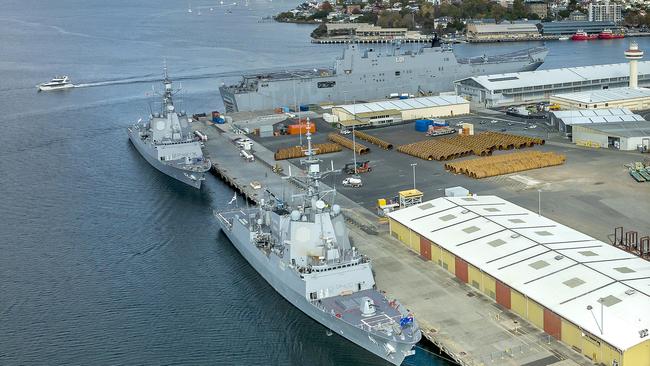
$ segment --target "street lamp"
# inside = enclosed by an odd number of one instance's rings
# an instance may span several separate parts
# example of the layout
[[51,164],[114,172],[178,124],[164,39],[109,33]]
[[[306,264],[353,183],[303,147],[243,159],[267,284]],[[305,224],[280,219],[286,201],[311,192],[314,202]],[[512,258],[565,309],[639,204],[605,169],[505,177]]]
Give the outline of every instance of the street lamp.
[[541,189],[539,189],[538,192],[538,216],[541,216]]
[[410,164],[412,168],[413,172],[413,189],[416,189],[415,167],[417,166],[417,163],[413,163],[411,164]]

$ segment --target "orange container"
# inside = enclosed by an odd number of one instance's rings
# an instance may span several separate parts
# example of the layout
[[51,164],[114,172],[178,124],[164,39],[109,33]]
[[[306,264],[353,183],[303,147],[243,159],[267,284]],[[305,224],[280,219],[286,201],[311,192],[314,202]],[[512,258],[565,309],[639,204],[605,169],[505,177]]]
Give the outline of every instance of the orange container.
[[[307,132],[307,125],[305,124],[296,124],[292,125],[288,125],[287,127],[287,131],[289,135],[293,135],[304,134]],[[310,124],[310,128],[309,129],[311,133],[315,133],[316,132],[316,128],[315,124]]]

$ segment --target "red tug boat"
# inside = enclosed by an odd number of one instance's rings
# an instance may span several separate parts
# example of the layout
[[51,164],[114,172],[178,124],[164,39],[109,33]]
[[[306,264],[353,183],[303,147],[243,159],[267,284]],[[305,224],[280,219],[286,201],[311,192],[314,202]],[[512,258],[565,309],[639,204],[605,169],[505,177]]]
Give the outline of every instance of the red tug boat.
[[594,40],[599,38],[599,35],[595,34],[589,34],[582,30],[578,30],[575,34],[571,36],[571,40],[576,41]]
[[624,34],[620,33],[613,33],[611,29],[604,29],[598,36],[599,39],[621,39],[625,37]]

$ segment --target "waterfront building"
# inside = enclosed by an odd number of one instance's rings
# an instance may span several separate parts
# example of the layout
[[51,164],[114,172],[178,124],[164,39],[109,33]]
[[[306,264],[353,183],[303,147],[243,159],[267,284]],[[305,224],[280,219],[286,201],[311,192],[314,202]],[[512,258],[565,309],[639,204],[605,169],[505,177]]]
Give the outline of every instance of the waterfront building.
[[622,6],[608,0],[604,0],[603,2],[591,2],[588,7],[588,20],[592,22],[610,21],[618,24],[622,22]]
[[617,108],[627,108],[633,111],[650,109],[650,89],[640,88],[621,87],[619,88],[611,88],[603,90],[592,90],[555,94],[550,96],[550,103],[559,105],[563,109],[582,109]]
[[573,110],[549,111],[549,118],[551,125],[557,127],[558,131],[570,135],[572,132],[572,126],[577,125],[587,125],[597,123],[632,122],[646,121],[643,117],[626,108],[605,108],[607,109]]
[[481,23],[469,23],[467,26],[467,39],[470,41],[483,41],[502,40],[529,39],[540,38],[541,36],[535,23],[512,23],[504,22],[499,24]]
[[626,366],[650,366],[650,312],[649,276],[650,262],[626,251],[605,243],[543,216],[538,212],[532,212],[496,196],[466,196],[462,197],[443,197],[388,213],[390,233],[423,259],[438,265],[476,292],[481,294],[582,354],[596,364]]
[[388,38],[387,37],[399,39],[400,38],[406,38],[408,32],[408,28],[384,28],[370,24],[362,23],[325,23],[328,38],[345,36],[370,37]]
[[539,16],[540,18],[541,19],[546,18],[548,13],[548,5],[545,1],[541,0],[529,0],[525,2],[525,4],[529,13],[535,14]]
[[582,30],[588,33],[600,33],[605,29],[609,29],[618,31],[619,29],[613,21],[555,21],[553,22],[545,22],[539,23],[540,32],[545,36],[553,36],[572,35],[576,33],[577,31]]
[[[549,102],[551,95],[603,90],[628,86],[629,80],[629,64],[625,63],[576,67],[501,74],[475,76],[455,81],[454,86],[457,94],[469,100],[473,105],[483,107],[496,107],[539,102]],[[650,86],[650,62],[638,62],[638,82],[640,86]],[[600,108],[615,107],[608,102],[603,102]],[[570,109],[585,109],[585,107],[576,108],[566,106]],[[607,107],[603,103],[608,103]]]
[[569,18],[572,21],[588,21],[588,15],[578,10],[574,10],[574,11],[570,13]]
[[446,95],[444,96],[437,96],[402,99],[396,99],[365,103],[339,105],[332,107],[332,114],[338,117],[339,122],[342,127],[371,127],[399,123],[403,121],[427,118],[435,118],[468,114],[470,110],[468,101],[460,97],[453,95]]

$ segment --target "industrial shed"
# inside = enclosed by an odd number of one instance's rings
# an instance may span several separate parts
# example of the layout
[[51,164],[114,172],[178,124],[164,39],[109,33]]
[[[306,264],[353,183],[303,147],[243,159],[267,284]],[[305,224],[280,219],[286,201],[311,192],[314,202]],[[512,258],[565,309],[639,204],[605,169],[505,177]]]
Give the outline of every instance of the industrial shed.
[[573,125],[599,123],[626,122],[646,121],[643,117],[633,112],[626,108],[606,108],[608,109],[576,110],[570,110],[550,111],[549,114],[550,121],[553,126],[557,127],[559,132],[563,132],[568,135],[571,134]]
[[453,96],[437,96],[390,100],[366,103],[339,105],[332,107],[332,114],[338,116],[340,124],[344,126],[349,127],[353,125],[358,126],[378,126],[398,123],[402,121],[426,118],[433,118],[469,114],[469,102],[461,97]]
[[594,147],[610,148],[622,150],[637,150],[639,146],[645,146],[650,149],[650,122],[644,121],[637,122],[620,122],[572,125],[572,141],[578,145]]
[[550,97],[550,102],[556,104],[565,109],[588,109],[611,108],[627,108],[633,111],[646,109],[650,109],[650,89],[644,88],[636,88],[623,87],[619,88],[610,88],[606,90],[596,90],[556,94]]
[[[496,107],[549,101],[551,96],[555,94],[616,88],[628,86],[629,78],[629,64],[625,63],[615,64],[587,66],[511,73],[476,76],[454,81],[454,87],[457,94],[471,101],[472,105],[484,107]],[[650,62],[638,62],[638,81],[640,86],[650,86]]]
[[[598,363],[623,366],[650,366],[650,337],[647,330],[650,326],[650,262],[588,236],[495,196],[442,197],[388,214],[391,234],[425,259],[438,264],[456,277],[564,343]],[[602,306],[602,322],[599,314]]]

